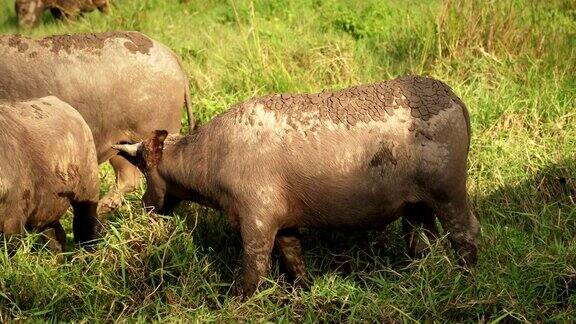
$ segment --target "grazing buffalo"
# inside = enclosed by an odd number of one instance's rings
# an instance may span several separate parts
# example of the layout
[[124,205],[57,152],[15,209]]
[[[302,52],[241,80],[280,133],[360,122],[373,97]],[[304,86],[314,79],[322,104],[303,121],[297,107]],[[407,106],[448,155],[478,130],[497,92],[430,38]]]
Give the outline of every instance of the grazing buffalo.
[[109,9],[109,0],[16,0],[15,5],[15,9],[18,19],[19,25],[22,27],[30,28],[39,24],[43,15],[46,10],[50,10],[53,15],[57,18],[65,17],[63,18],[74,20],[79,15],[86,12],[91,12],[97,9],[103,13],[107,13]]
[[298,279],[304,279],[305,269],[298,232],[299,227],[381,229],[401,217],[411,254],[421,252],[424,245],[421,236],[413,234],[421,225],[433,239],[437,232],[434,217],[438,217],[462,263],[472,264],[476,262],[479,224],[468,205],[466,188],[467,162],[470,140],[470,123],[467,108],[448,86],[437,80],[415,76],[408,76],[385,82],[314,94],[287,94],[259,97],[237,105],[187,136],[167,136],[167,131],[155,131],[152,137],[140,143],[114,146],[133,161],[145,174],[148,188],[143,197],[144,204],[162,213],[169,212],[180,200],[191,200],[223,210],[240,230],[243,242],[243,291],[247,296],[255,290],[261,277],[268,273],[272,248],[276,243],[288,271]]
[[61,251],[65,246],[65,233],[59,221],[61,217],[71,205],[74,211],[73,226],[74,238],[77,243],[84,244],[96,238],[98,230],[97,208],[99,195],[99,182],[95,144],[90,129],[81,116],[73,107],[53,96],[19,102],[0,100],[0,231],[7,237],[22,233],[25,228],[47,231],[50,238],[50,246],[57,251]]
[[194,120],[192,116],[188,80],[177,56],[165,46],[138,32],[111,32],[105,33],[55,36],[38,39],[32,39],[16,35],[0,36],[0,98],[18,100],[53,95],[68,103],[78,110],[92,130],[96,146],[99,164],[109,159],[116,173],[116,186],[103,198],[99,207],[99,214],[105,215],[117,208],[122,203],[122,194],[134,190],[140,183],[140,172],[112,149],[111,145],[119,142],[130,143],[139,142],[155,129],[165,129],[175,133],[180,131],[182,106],[187,106],[190,129],[194,129]]

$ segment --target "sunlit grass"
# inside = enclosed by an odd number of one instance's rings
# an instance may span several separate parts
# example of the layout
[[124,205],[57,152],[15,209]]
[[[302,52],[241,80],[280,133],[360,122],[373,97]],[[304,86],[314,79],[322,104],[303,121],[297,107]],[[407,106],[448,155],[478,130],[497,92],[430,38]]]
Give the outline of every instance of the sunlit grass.
[[[398,223],[393,225],[383,246],[380,233],[338,233],[310,230],[304,232],[304,250],[314,285],[309,292],[292,288],[275,263],[269,279],[255,296],[243,302],[231,295],[230,286],[240,273],[240,236],[228,226],[225,215],[196,205],[183,205],[174,216],[147,215],[139,206],[140,192],[126,196],[126,205],[111,217],[110,227],[98,249],[90,254],[72,245],[72,236],[63,262],[43,248],[37,235],[28,235],[14,258],[0,253],[0,321],[11,319],[37,319],[72,321],[153,320],[327,322],[358,321],[435,321],[439,322],[534,321],[571,322],[576,318],[576,106],[576,4],[572,1],[376,1],[301,0],[291,1],[204,1],[118,0],[109,16],[93,13],[74,23],[57,22],[47,15],[42,27],[32,31],[17,30],[11,0],[0,3],[0,32],[42,35],[127,29],[139,30],[168,45],[182,57],[190,80],[196,118],[204,123],[236,102],[267,93],[319,91],[387,79],[408,73],[430,75],[450,84],[471,110],[473,135],[469,163],[469,188],[472,205],[483,226],[479,265],[470,275],[458,270],[444,239],[437,243],[429,256],[417,261],[408,259]],[[110,166],[101,167],[104,193],[115,180]],[[69,215],[64,218],[67,231],[71,233]]]

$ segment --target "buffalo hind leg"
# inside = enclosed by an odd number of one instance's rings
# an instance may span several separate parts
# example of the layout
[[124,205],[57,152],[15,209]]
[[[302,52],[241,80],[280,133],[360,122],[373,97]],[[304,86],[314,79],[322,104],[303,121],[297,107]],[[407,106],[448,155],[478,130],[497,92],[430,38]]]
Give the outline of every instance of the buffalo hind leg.
[[241,222],[241,233],[243,244],[243,261],[241,289],[241,294],[245,297],[251,296],[255,292],[258,287],[262,277],[266,277],[269,272],[271,261],[271,254],[274,244],[277,229],[272,226],[265,224],[257,219],[252,217],[246,217]]
[[462,197],[438,204],[436,212],[439,218],[444,230],[448,234],[448,238],[457,255],[459,263],[464,266],[474,266],[477,262],[477,248],[480,231],[480,225],[478,221],[471,211],[468,204],[466,196],[464,194]]
[[116,174],[116,183],[104,197],[100,201],[98,208],[98,214],[101,220],[104,221],[106,216],[120,207],[122,204],[124,194],[131,192],[137,189],[140,183],[141,174],[137,167],[132,164],[123,157],[116,155],[109,160]]
[[83,247],[90,249],[95,242],[94,241],[98,236],[100,232],[100,228],[101,224],[97,216],[97,209],[98,203],[93,201],[80,201],[78,202],[72,202],[73,212],[74,210],[73,225],[73,233],[75,242]]
[[426,205],[422,203],[415,203],[406,205],[402,221],[403,232],[404,238],[408,247],[409,256],[413,258],[422,256],[427,252],[431,242],[437,238],[438,234],[437,228],[435,222],[435,218],[434,211]]
[[20,244],[20,237],[24,232],[25,228],[25,224],[24,217],[11,217],[4,221],[3,228],[3,232],[7,250],[9,256],[11,257],[14,255]]
[[306,274],[305,261],[302,252],[300,237],[298,229],[284,229],[279,231],[276,236],[276,247],[278,248],[282,262],[288,273],[295,282],[295,283],[306,290],[311,286]]

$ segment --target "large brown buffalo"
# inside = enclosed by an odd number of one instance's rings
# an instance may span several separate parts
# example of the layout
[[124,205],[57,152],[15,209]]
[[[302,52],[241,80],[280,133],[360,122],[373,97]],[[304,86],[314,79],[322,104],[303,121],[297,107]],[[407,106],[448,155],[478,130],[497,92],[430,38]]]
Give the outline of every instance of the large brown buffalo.
[[53,95],[68,103],[78,110],[92,130],[96,146],[99,164],[109,160],[116,172],[117,184],[100,203],[99,214],[106,214],[117,208],[121,203],[123,193],[134,190],[140,182],[140,172],[112,149],[111,145],[119,142],[132,143],[139,142],[154,129],[165,129],[177,133],[181,127],[182,106],[187,106],[190,129],[194,128],[187,77],[178,58],[170,49],[138,32],[111,32],[95,34],[65,35],[34,39],[13,35],[0,36],[0,98],[18,100]]
[[25,228],[46,231],[51,239],[50,246],[57,251],[62,251],[65,245],[65,233],[59,221],[71,204],[74,210],[73,229],[75,241],[82,244],[95,240],[98,230],[97,208],[99,195],[99,181],[95,146],[90,129],[81,116],[73,107],[52,96],[19,102],[0,100],[0,232],[9,237],[23,232]]
[[385,82],[314,94],[284,94],[255,98],[232,108],[186,136],[169,136],[167,131],[157,131],[143,143],[114,146],[141,168],[147,179],[147,190],[143,198],[144,204],[162,213],[168,212],[181,200],[195,201],[223,210],[240,229],[243,242],[243,292],[250,295],[268,272],[272,248],[276,243],[287,269],[299,280],[305,278],[305,269],[298,232],[299,227],[381,229],[401,217],[411,254],[422,252],[426,245],[414,229],[423,225],[431,239],[436,235],[435,217],[438,217],[461,261],[469,265],[476,262],[479,224],[468,205],[466,188],[468,151],[470,142],[470,123],[467,108],[448,86],[437,80],[421,77],[409,76]]

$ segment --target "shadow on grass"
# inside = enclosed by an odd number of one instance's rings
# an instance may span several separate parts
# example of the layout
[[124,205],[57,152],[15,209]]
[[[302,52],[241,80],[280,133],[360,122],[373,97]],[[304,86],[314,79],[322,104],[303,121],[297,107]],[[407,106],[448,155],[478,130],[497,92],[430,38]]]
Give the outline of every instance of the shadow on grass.
[[[475,208],[480,216],[480,222],[489,224],[494,228],[507,228],[514,229],[516,234],[521,236],[521,240],[540,252],[554,258],[548,262],[555,263],[567,263],[565,270],[555,274],[554,283],[549,286],[542,285],[541,289],[548,290],[541,294],[554,297],[559,309],[567,309],[576,294],[576,270],[573,265],[576,264],[576,256],[571,252],[575,242],[576,232],[576,155],[566,156],[559,162],[547,165],[536,172],[528,176],[525,180],[498,188],[488,195],[479,197],[473,197]],[[484,249],[490,248],[485,245]]]
[[497,189],[485,196],[471,197],[481,222],[485,221],[504,226],[519,228],[529,233],[549,228],[544,232],[564,241],[573,240],[573,236],[576,231],[576,219],[554,219],[546,216],[557,216],[559,210],[568,213],[576,207],[576,155],[566,157],[559,162],[548,165],[539,170],[521,182],[506,185]]
[[[519,184],[507,186],[500,188],[495,192],[483,200],[488,203],[499,203],[505,205],[516,204],[517,207],[523,209],[527,207],[551,204],[562,205],[574,205],[576,196],[576,155],[565,157],[561,162],[548,165],[540,170],[525,181]],[[529,198],[523,195],[527,193],[535,194]]]

